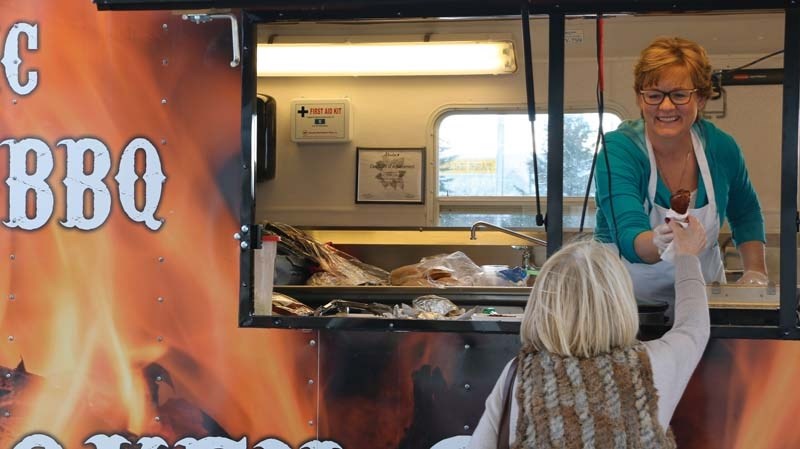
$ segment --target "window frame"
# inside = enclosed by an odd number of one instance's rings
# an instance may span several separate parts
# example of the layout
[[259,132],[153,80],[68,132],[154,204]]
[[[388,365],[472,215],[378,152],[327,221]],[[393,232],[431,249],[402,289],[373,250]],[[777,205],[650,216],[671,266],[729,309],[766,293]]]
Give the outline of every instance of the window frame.
[[[443,107],[434,113],[430,122],[431,150],[429,177],[428,181],[430,198],[428,209],[428,225],[440,227],[440,218],[442,207],[462,206],[477,207],[486,206],[487,208],[494,206],[499,210],[503,209],[535,207],[536,195],[520,196],[484,196],[480,197],[460,196],[445,197],[439,195],[439,132],[442,121],[449,116],[471,114],[479,115],[518,114],[527,114],[527,108],[526,104],[477,104],[473,105],[451,105]],[[565,216],[570,212],[579,216],[583,206],[583,196],[570,196],[564,195],[563,200]],[[616,115],[622,121],[627,120],[626,109],[612,102],[606,101],[604,105],[604,112]],[[573,105],[565,108],[564,114],[576,114],[597,113],[596,105]],[[545,215],[547,208],[547,194],[541,193],[539,198],[542,212]],[[596,208],[593,196],[587,207],[587,216],[594,215]],[[547,110],[537,109],[535,114],[548,115]],[[537,226],[523,229],[531,229],[542,230],[543,227]]]

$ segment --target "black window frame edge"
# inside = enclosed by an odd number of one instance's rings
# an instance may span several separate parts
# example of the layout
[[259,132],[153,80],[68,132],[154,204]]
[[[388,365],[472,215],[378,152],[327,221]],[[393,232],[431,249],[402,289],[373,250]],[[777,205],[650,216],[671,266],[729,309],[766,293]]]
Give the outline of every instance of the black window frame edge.
[[240,15],[242,83],[241,140],[241,155],[240,164],[242,168],[241,187],[240,222],[241,240],[240,249],[239,304],[239,327],[252,327],[255,310],[254,270],[255,250],[261,249],[261,237],[260,226],[255,222],[256,192],[256,167],[254,161],[253,135],[255,128],[254,118],[256,113],[257,79],[256,55],[257,45],[257,28],[258,23],[254,17],[243,10]]
[[[505,15],[518,16],[520,12],[520,1],[516,0],[424,0],[342,0],[335,2],[320,0],[93,0],[99,10],[168,10],[217,9],[242,9],[261,15],[263,20],[313,20],[425,18],[436,17],[480,17]],[[528,0],[533,14],[655,13],[662,13],[781,9],[797,6],[797,0],[603,0]]]
[[800,8],[795,0],[791,0],[791,7],[786,8],[785,14],[784,47],[784,70],[782,112],[781,184],[780,239],[780,284],[779,295],[780,301],[779,320],[780,338],[800,339],[800,331],[797,320],[798,297],[797,292],[797,251],[798,215],[797,205],[798,157],[798,123],[800,123]]

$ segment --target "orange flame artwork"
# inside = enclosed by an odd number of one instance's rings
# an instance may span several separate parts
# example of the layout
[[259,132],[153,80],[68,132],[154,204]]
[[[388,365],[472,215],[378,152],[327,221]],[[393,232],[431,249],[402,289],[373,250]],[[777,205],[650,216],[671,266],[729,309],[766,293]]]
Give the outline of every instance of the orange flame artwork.
[[[192,438],[225,437],[248,448],[298,447],[314,438],[335,440],[346,449],[377,447],[417,449],[472,431],[499,372],[519,346],[516,334],[425,333],[276,330],[239,327],[239,242],[232,237],[238,231],[243,184],[249,161],[243,161],[241,126],[242,69],[230,66],[232,54],[230,27],[227,21],[193,24],[174,12],[100,12],[87,0],[0,0],[0,180],[0,306],[0,449],[44,447],[43,440],[71,449],[90,444],[115,448],[127,442],[148,449],[166,444],[192,446]],[[789,341],[714,340],[672,421],[681,448],[800,448],[793,420],[800,412],[793,382],[800,369],[800,343]],[[257,443],[278,438],[275,446]]]
[[238,230],[241,177],[241,68],[230,68],[231,47],[229,23],[191,24],[172,12],[99,13],[89,1],[0,0],[0,45],[5,70],[0,78],[0,179],[11,179],[0,199],[0,336],[0,447],[10,447],[26,434],[49,434],[65,447],[78,448],[88,436],[102,433],[128,436],[159,435],[171,443],[181,436],[227,435],[236,440],[247,433],[254,441],[279,429],[282,439],[293,445],[316,434],[307,424],[314,415],[314,392],[304,380],[314,377],[316,358],[307,333],[238,328],[239,244],[231,237]]

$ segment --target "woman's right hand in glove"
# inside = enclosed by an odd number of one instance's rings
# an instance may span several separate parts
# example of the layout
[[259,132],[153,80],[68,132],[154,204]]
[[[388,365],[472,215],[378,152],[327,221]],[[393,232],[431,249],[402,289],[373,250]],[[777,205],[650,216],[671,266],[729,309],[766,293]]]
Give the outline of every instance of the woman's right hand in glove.
[[674,236],[673,231],[667,223],[656,226],[653,230],[653,243],[658,250],[658,253],[661,254],[665,251],[667,247],[673,240]]

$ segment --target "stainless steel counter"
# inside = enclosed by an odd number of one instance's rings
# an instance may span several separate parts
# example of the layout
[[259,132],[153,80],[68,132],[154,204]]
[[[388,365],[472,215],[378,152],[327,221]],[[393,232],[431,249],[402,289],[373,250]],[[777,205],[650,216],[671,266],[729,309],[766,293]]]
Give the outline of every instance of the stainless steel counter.
[[713,309],[744,309],[777,310],[779,307],[779,286],[775,284],[767,286],[747,286],[732,284],[725,285],[712,285],[707,287],[709,303],[709,307]]

